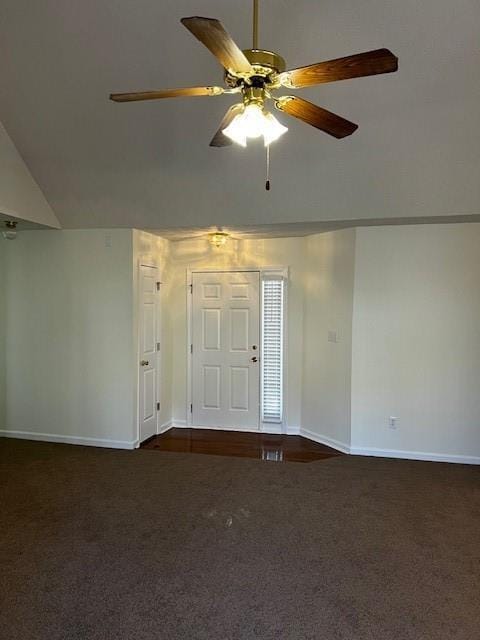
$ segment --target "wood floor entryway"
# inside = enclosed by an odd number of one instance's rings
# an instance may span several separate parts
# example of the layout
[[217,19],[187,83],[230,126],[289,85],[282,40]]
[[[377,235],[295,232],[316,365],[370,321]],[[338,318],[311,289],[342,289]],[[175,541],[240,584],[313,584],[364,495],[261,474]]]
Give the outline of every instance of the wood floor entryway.
[[343,455],[342,453],[325,445],[319,444],[300,436],[292,435],[281,435],[201,429],[179,428],[173,428],[160,435],[155,436],[140,446],[144,449],[177,452],[186,452],[204,454],[243,457],[279,462],[310,462]]

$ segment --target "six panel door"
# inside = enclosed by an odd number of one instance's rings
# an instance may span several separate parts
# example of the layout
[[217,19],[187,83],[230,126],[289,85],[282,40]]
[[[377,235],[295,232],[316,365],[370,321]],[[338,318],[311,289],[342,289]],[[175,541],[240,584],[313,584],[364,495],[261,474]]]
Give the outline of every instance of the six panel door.
[[255,429],[259,427],[260,368],[259,361],[259,338],[260,334],[259,301],[259,272],[193,273],[192,335],[193,341],[192,371],[193,375],[192,386],[193,412],[192,421],[194,426]]

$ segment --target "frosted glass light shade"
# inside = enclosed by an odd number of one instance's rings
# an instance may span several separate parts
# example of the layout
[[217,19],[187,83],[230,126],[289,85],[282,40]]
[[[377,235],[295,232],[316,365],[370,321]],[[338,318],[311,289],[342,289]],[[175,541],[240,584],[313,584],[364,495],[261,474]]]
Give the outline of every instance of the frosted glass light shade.
[[288,130],[285,126],[281,125],[275,117],[270,113],[266,112],[257,104],[248,104],[240,114],[236,115],[232,121],[222,132],[233,141],[245,147],[247,143],[247,139],[252,138],[264,137],[264,142],[266,146],[276,140]]
[[269,145],[270,143],[275,141],[289,129],[282,124],[269,112],[264,115],[264,128],[263,133],[265,146]]

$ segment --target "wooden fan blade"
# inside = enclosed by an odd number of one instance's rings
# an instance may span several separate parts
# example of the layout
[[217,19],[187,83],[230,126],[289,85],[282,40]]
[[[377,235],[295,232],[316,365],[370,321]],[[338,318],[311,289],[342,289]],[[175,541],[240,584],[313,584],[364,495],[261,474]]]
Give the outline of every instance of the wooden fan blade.
[[286,96],[278,99],[276,105],[278,109],[311,125],[338,139],[351,135],[359,126],[339,116],[301,98],[292,96]]
[[212,139],[209,146],[215,147],[219,147],[230,146],[233,142],[230,138],[223,133],[223,131],[232,121],[235,116],[242,111],[243,107],[239,104],[235,104],[229,108],[221,122],[219,127]]
[[213,55],[217,58],[224,68],[234,72],[253,73],[253,69],[248,60],[222,25],[219,20],[203,17],[190,17],[181,19],[182,24],[203,44],[208,48]]
[[389,49],[380,49],[323,62],[283,72],[280,76],[280,83],[290,88],[300,88],[319,84],[372,75],[395,72],[398,68],[398,59]]
[[207,86],[205,87],[201,87],[181,88],[153,91],[136,92],[130,93],[110,94],[110,99],[116,102],[127,102],[179,97],[213,96],[224,94],[224,88],[213,86]]

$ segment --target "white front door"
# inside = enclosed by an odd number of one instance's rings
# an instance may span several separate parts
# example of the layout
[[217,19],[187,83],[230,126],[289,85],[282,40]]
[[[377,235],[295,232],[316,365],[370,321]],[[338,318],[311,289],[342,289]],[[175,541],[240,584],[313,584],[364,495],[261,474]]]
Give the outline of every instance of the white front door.
[[259,429],[260,350],[259,345],[260,326],[259,317],[259,272],[193,273],[192,332],[192,371],[193,375],[192,394],[192,423],[196,426]]
[[157,268],[155,267],[141,265],[139,269],[139,394],[139,441],[143,441],[156,433],[157,425],[157,346],[156,342],[157,328],[157,302],[156,298]]

